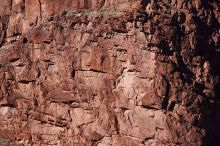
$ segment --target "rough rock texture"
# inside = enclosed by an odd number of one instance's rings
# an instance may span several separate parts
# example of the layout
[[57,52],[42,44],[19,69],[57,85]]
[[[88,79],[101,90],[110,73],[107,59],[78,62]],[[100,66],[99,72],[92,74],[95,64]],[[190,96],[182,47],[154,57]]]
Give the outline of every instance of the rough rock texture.
[[130,9],[136,7],[137,9],[138,2],[140,5],[140,1],[128,2],[128,0],[0,0],[1,5],[0,8],[0,41],[0,45],[4,42],[10,43],[19,39],[21,35],[26,33],[30,31],[30,29],[39,24],[47,18],[70,8],[87,8],[92,9],[107,8],[112,7],[110,8]]
[[[43,0],[1,0],[0,13],[0,138],[12,141],[14,145],[41,146],[53,145],[66,146],[191,146],[219,145],[220,132],[220,84],[219,80],[220,70],[218,64],[220,60],[219,47],[220,24],[219,2],[212,0],[207,1],[167,0],[151,2],[145,1],[111,1]],[[95,8],[84,10],[76,10],[67,8]]]

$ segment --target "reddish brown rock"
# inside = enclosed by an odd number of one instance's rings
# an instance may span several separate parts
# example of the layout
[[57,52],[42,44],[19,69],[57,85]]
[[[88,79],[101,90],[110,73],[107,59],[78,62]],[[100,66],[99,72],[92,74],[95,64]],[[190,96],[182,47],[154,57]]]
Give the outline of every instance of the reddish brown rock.
[[[12,1],[2,1],[0,24],[0,138],[11,141],[14,145],[41,146],[53,145],[64,146],[142,146],[213,145],[218,144],[219,116],[218,112],[219,106],[219,79],[220,72],[218,67],[219,53],[219,33],[217,12],[212,9],[220,6],[212,2],[207,3],[198,1],[192,3],[186,0],[167,2],[169,1],[148,2],[142,1],[118,1],[110,0],[102,1],[64,0],[60,1],[44,0],[37,1],[33,0],[14,0]],[[70,9],[71,8],[86,8],[86,10]]]

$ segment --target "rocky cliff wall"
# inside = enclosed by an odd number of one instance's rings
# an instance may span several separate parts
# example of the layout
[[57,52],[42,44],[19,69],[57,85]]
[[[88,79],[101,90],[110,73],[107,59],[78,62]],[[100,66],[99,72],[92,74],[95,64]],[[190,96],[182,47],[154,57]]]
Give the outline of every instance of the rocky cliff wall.
[[46,19],[65,10],[72,8],[85,9],[98,9],[102,8],[102,7],[107,9],[110,8],[117,8],[121,7],[121,9],[129,9],[133,6],[131,5],[140,1],[129,2],[126,0],[122,1],[118,0],[66,0],[12,0],[0,0],[1,5],[0,10],[0,33],[0,44],[5,43],[10,43],[19,39],[21,35],[26,33],[30,31],[30,29],[40,24]]
[[[219,58],[219,2],[213,1],[189,1],[185,0],[177,1],[137,1],[129,3],[125,1],[97,1],[98,4],[89,2],[85,3],[73,1],[2,1],[1,11],[1,18],[0,80],[0,138],[11,141],[16,145],[45,146],[49,145],[74,146],[178,146],[218,145],[220,126],[219,103],[220,87],[219,80],[220,70],[218,66]],[[92,10],[66,9],[71,7],[82,8],[104,8]],[[112,7],[120,3],[117,10]]]

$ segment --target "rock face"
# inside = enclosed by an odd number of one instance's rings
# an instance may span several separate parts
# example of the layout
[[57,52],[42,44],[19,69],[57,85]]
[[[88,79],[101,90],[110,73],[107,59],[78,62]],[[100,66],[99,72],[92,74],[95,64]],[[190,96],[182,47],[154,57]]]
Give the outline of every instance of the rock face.
[[[1,4],[0,11],[0,132],[0,139],[12,141],[12,145],[43,146],[53,145],[62,146],[197,146],[219,145],[220,117],[218,110],[220,110],[220,85],[219,80],[220,70],[217,64],[220,60],[219,47],[220,22],[219,3],[211,0],[205,2],[200,0],[192,1],[183,0],[143,1],[84,0],[0,0]],[[69,8],[87,8],[85,10]]]
[[1,5],[0,10],[0,33],[1,31],[0,38],[0,44],[3,42],[11,43],[13,41],[19,40],[20,36],[27,33],[35,26],[42,23],[45,19],[63,11],[72,8],[78,8],[83,9],[81,8],[92,9],[99,9],[103,7],[106,8],[112,8],[112,7],[116,8],[121,7],[121,9],[129,9],[137,3],[140,3],[140,1],[130,2],[127,1],[129,0],[25,0],[0,0]]

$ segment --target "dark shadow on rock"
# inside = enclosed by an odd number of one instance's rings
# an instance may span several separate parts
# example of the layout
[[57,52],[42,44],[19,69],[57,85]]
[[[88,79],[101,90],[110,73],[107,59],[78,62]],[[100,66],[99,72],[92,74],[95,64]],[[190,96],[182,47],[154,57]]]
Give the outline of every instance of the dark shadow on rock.
[[[220,146],[220,81],[218,80],[214,88],[215,96],[210,98],[208,97],[204,97],[206,98],[202,104],[201,105],[201,112],[202,116],[201,119],[202,127],[205,128],[206,134],[203,140],[203,142],[202,146]],[[211,38],[213,33],[214,32],[220,29],[217,20],[213,19],[212,21],[213,21],[211,26],[209,26],[203,21],[197,17],[195,19],[196,27],[197,25],[198,36],[197,38],[198,42],[197,46],[198,54],[199,55],[205,58],[205,60],[208,60],[211,66],[211,70],[210,75],[216,77],[216,78],[220,76],[220,69],[219,65],[220,59],[220,53],[217,48],[220,48],[220,46],[215,46],[214,44],[210,43],[209,38]],[[209,9],[208,4],[204,5]]]

